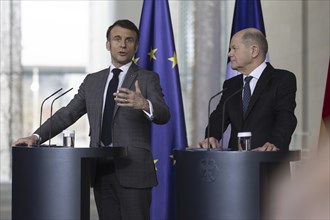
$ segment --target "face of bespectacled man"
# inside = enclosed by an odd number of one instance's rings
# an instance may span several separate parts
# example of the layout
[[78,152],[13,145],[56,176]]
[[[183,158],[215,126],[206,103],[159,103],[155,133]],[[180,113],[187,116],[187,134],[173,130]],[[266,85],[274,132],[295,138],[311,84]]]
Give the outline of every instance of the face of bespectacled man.
[[111,56],[112,60],[112,64],[117,68],[126,64],[130,62],[134,56],[138,48],[137,35],[135,31],[129,29],[123,28],[119,26],[114,26],[111,31],[109,38],[106,43],[106,47],[108,51],[110,51]]

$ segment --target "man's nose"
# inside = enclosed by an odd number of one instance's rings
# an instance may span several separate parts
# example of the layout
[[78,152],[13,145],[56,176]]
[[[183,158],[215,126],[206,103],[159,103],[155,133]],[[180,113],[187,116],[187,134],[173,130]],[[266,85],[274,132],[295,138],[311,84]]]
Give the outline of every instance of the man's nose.
[[232,55],[232,50],[229,50],[228,54],[226,55],[229,57],[233,56]]
[[126,47],[126,43],[124,39],[123,42],[122,40],[120,46],[124,48]]

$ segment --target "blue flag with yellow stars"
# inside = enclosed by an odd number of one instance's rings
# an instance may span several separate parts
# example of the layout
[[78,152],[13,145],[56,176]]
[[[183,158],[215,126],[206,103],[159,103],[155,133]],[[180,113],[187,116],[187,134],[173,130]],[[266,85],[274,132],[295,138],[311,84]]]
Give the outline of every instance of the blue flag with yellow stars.
[[158,186],[153,188],[151,211],[151,220],[170,220],[175,219],[176,215],[175,210],[176,205],[175,196],[175,162],[173,158],[173,149],[185,149],[187,146],[187,139],[179,75],[177,57],[175,47],[170,14],[169,5],[167,0],[144,0],[140,23],[140,39],[139,48],[134,60],[138,65],[155,72],[159,74],[165,100],[171,112],[171,119],[167,124],[163,125],[152,124],[152,149],[158,180]]

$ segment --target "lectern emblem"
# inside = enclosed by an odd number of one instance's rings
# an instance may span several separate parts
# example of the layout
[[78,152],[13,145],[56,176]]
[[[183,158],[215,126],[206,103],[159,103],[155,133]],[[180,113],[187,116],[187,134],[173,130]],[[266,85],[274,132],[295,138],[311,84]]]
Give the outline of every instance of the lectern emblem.
[[205,158],[200,161],[200,165],[201,179],[206,182],[213,182],[216,180],[217,174],[219,169],[214,159]]

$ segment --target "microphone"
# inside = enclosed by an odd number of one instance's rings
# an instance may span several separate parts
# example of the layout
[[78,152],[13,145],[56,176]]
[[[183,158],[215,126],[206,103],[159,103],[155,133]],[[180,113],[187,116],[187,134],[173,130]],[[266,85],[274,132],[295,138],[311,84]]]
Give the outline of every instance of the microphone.
[[[42,120],[43,106],[46,100],[47,100],[56,94],[63,89],[61,87],[60,89],[56,91],[44,99],[41,105],[40,112],[40,121],[39,126],[41,129]],[[37,146],[40,147],[40,138],[39,138]],[[41,134],[41,130],[40,128],[40,132]]]
[[225,107],[227,102],[234,96],[238,93],[242,91],[244,87],[240,88],[240,89],[236,91],[225,99],[223,106],[222,113],[222,122],[221,126],[222,132],[221,147],[223,148],[223,141],[224,137],[223,139],[224,129],[224,123]]
[[72,88],[68,90],[63,93],[55,98],[53,100],[51,104],[50,120],[50,124],[49,137],[49,147],[51,146],[51,142],[52,126],[52,120],[53,108],[53,104],[55,101],[56,100],[64,95],[73,89],[74,88]]
[[224,89],[220,91],[214,95],[209,99],[208,106],[208,123],[207,138],[207,150],[210,150],[209,137],[210,139],[210,105],[212,100],[216,97],[224,92],[227,88],[224,88]]

